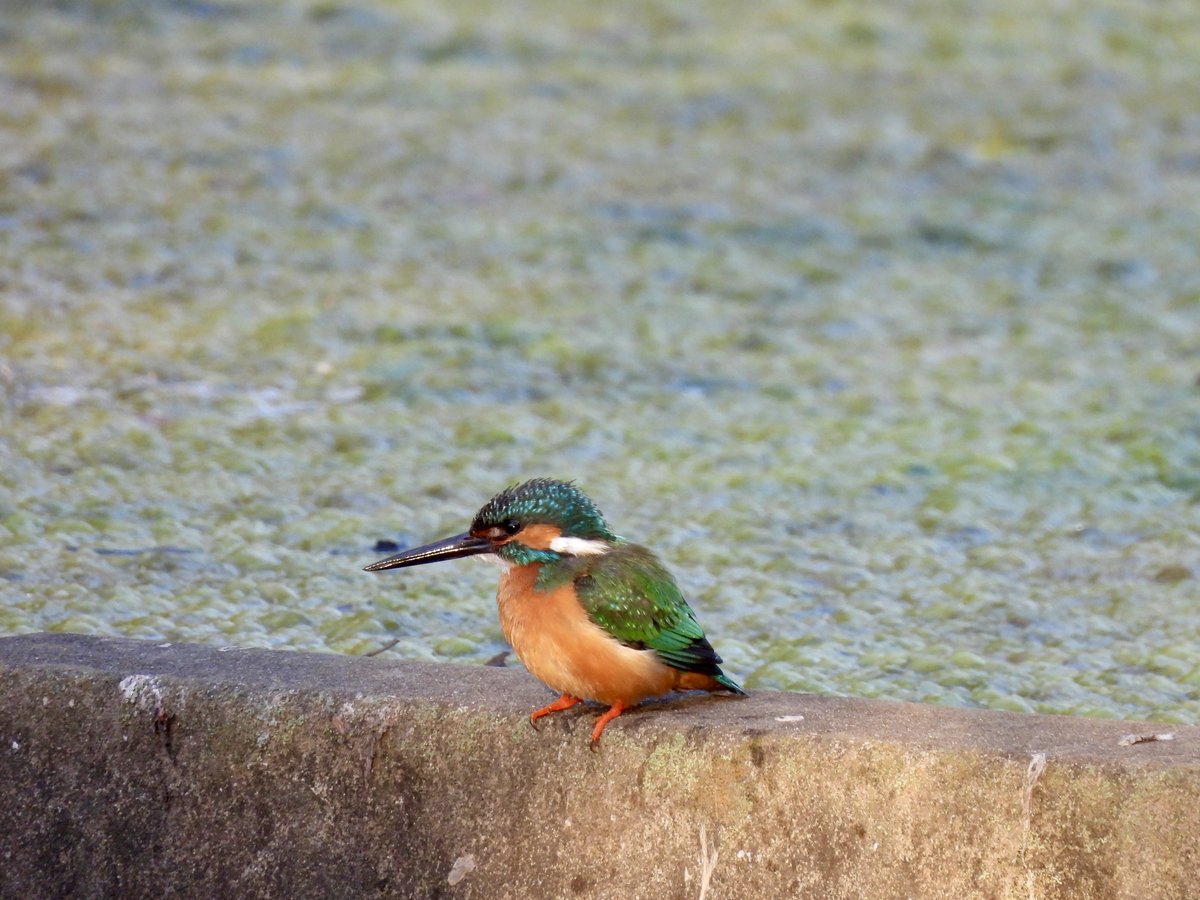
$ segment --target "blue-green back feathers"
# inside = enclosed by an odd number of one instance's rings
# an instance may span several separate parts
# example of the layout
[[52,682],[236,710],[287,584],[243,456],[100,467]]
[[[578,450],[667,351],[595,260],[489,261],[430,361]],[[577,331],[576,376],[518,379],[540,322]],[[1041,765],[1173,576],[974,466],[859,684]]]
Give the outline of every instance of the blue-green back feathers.
[[677,669],[712,676],[724,687],[736,693],[745,693],[719,669],[721,659],[711,646],[672,576],[650,551],[635,544],[618,543],[606,554],[572,560],[571,567],[577,596],[591,620],[623,644],[640,649],[650,649],[666,664]]

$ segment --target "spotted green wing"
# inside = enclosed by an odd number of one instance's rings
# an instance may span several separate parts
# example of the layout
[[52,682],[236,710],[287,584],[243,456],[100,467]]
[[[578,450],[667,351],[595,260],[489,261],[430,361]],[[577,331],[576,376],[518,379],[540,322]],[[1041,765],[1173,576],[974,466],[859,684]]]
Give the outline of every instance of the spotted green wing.
[[639,649],[650,649],[666,664],[679,670],[709,674],[730,690],[741,693],[741,689],[720,671],[721,660],[708,641],[672,576],[650,551],[633,544],[623,544],[596,558],[575,580],[576,593],[590,619],[623,644]]

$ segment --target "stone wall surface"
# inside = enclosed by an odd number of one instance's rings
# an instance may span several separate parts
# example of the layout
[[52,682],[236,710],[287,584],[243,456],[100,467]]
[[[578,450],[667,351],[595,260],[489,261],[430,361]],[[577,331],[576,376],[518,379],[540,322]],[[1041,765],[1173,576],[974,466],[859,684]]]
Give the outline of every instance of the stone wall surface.
[[547,690],[521,671],[63,635],[25,635],[0,641],[0,897],[392,897],[551,898],[1200,897],[1200,727],[1016,714],[762,691],[743,699],[691,695],[648,704],[612,722],[597,753],[587,747],[595,707],[579,707],[530,728],[527,713],[551,699]]

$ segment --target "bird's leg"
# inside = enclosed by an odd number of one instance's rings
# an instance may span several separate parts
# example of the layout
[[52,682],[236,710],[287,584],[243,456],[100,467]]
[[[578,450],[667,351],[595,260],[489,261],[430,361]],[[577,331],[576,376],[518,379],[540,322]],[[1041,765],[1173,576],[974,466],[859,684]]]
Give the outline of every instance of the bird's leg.
[[551,713],[567,709],[581,702],[580,698],[564,693],[560,698],[547,706],[530,714],[529,720],[532,727],[537,730],[536,720]]
[[617,717],[628,708],[623,702],[618,701],[611,706],[609,710],[599,717],[593,729],[591,737],[590,747],[594,752],[598,749],[600,737],[607,724]]

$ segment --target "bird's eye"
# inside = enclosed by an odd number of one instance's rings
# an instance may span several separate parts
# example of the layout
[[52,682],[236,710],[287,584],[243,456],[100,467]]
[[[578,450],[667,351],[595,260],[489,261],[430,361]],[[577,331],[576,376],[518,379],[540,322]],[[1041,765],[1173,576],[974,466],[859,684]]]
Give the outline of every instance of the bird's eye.
[[510,519],[503,523],[503,529],[505,533],[511,536],[519,532],[522,528],[521,523],[515,520]]

